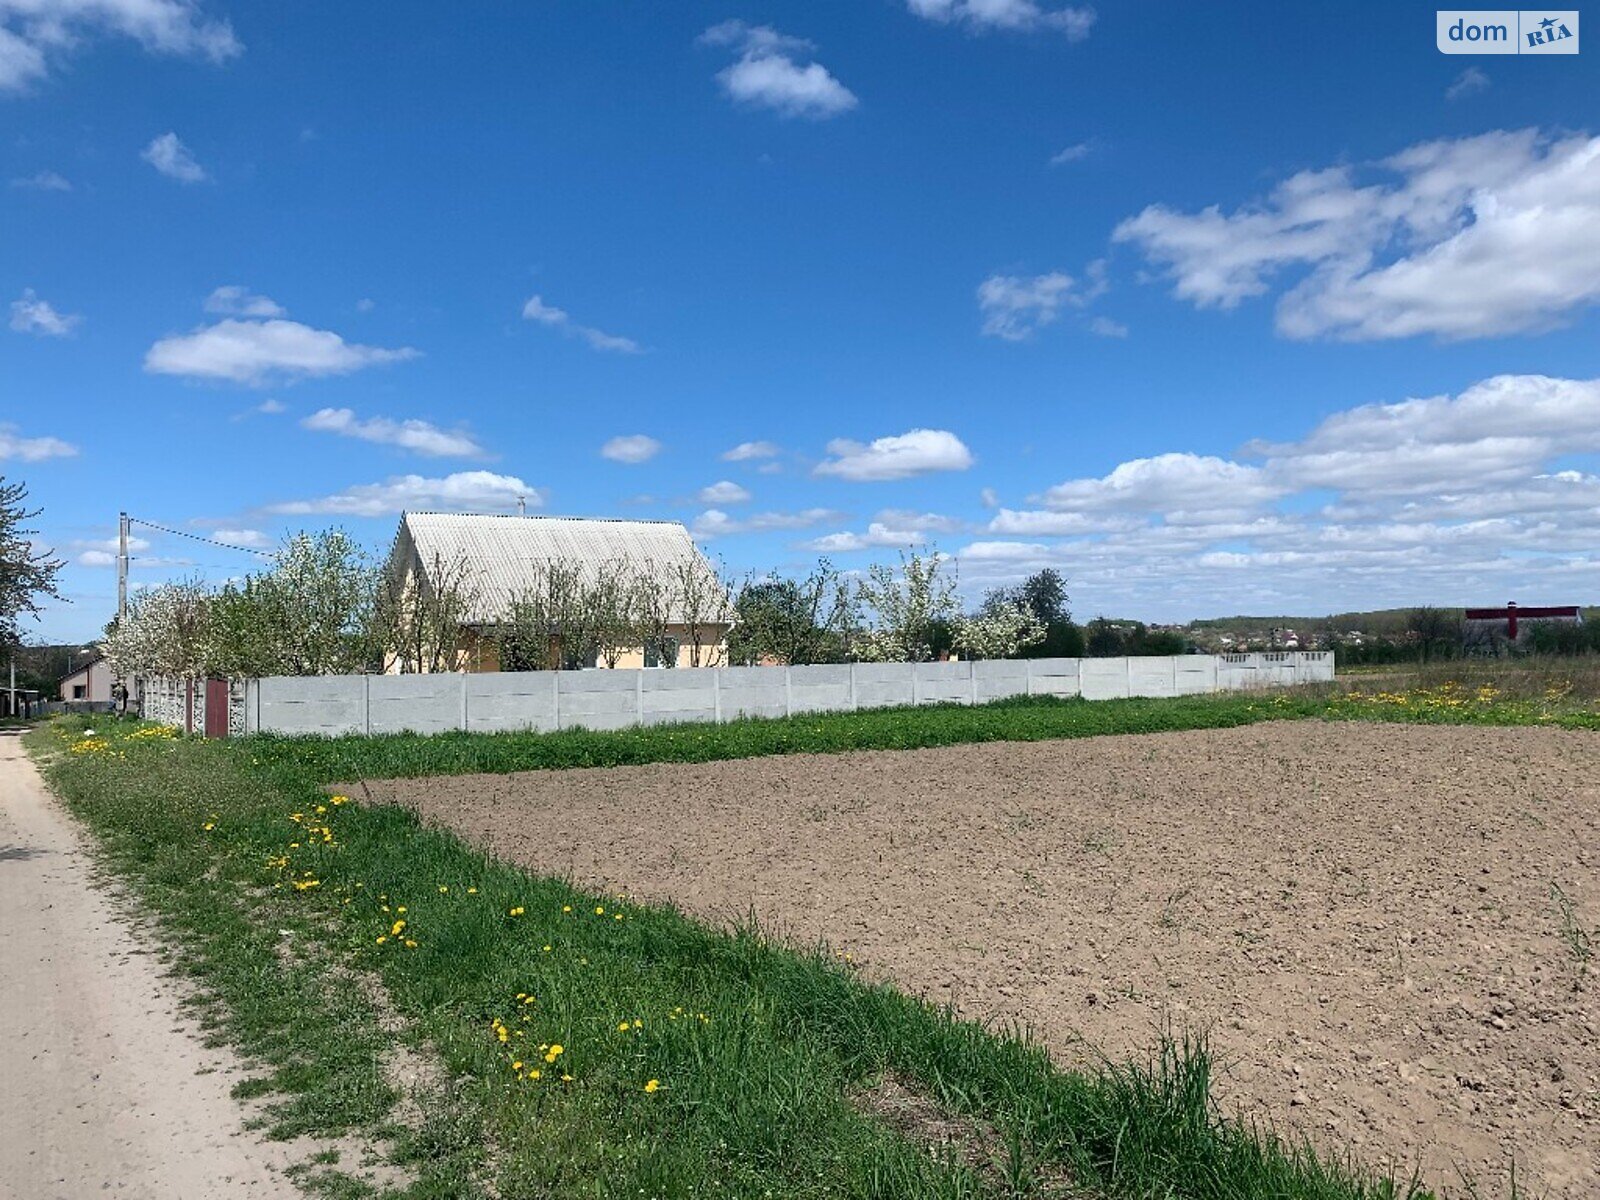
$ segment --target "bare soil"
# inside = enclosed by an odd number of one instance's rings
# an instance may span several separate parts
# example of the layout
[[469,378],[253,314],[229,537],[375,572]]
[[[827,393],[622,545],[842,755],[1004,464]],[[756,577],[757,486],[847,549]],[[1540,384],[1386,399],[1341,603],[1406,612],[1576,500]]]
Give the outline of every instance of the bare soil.
[[[1473,1180],[1486,1196],[1503,1191],[1510,1159],[1527,1194],[1573,1197],[1600,1195],[1600,961],[1584,964],[1577,930],[1587,931],[1600,959],[1600,735],[1556,730],[1299,723],[1144,736],[370,783],[371,796],[404,803],[508,860],[643,899],[667,899],[715,921],[754,913],[798,939],[824,938],[868,971],[978,1018],[1021,1019],[1068,1065],[1145,1052],[1164,1027],[1207,1031],[1224,1063],[1217,1094],[1227,1109],[1303,1131],[1330,1150],[1352,1148],[1368,1162],[1414,1166],[1451,1193]],[[1552,888],[1572,903],[1568,922]]]

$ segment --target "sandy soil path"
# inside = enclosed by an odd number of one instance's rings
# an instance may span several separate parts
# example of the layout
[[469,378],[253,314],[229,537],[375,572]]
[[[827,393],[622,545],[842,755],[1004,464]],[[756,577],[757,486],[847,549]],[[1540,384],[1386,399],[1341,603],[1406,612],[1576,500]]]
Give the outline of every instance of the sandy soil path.
[[95,1195],[172,1200],[298,1197],[299,1191],[281,1175],[289,1148],[259,1143],[241,1129],[242,1109],[229,1095],[240,1068],[227,1054],[202,1047],[150,948],[118,914],[96,882],[82,836],[43,785],[14,734],[0,733],[0,1081],[0,1200],[76,1200]]
[[671,899],[713,919],[755,912],[806,940],[821,934],[874,973],[979,1017],[1025,1020],[1069,1063],[1098,1047],[1117,1057],[1149,1047],[1164,1023],[1208,1030],[1223,1060],[1222,1101],[1377,1161],[1420,1162],[1430,1179],[1462,1195],[1462,1176],[1478,1176],[1483,1196],[1503,1195],[1507,1156],[1515,1156],[1525,1193],[1570,1200],[1600,1196],[1600,961],[1581,966],[1564,937],[1559,895],[1600,951],[1600,734],[1547,730],[1304,723],[1228,730],[840,755],[370,783],[370,796],[408,804],[510,860],[644,898]]

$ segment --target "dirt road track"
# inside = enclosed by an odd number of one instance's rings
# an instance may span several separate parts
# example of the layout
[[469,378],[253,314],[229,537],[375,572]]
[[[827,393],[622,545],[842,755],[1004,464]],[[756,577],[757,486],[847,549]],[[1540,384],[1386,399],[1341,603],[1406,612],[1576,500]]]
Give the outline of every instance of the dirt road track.
[[74,1200],[97,1195],[168,1200],[299,1197],[299,1191],[281,1174],[289,1149],[256,1141],[241,1129],[242,1110],[229,1094],[239,1068],[224,1052],[203,1048],[147,943],[121,918],[94,877],[82,835],[43,786],[14,733],[0,733],[0,1081],[0,1200]]

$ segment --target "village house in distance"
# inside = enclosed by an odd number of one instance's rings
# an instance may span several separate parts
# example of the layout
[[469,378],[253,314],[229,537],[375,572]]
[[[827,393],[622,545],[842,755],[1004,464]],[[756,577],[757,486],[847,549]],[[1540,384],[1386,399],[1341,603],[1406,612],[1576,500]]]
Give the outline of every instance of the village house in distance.
[[[727,665],[727,637],[733,625],[732,602],[724,586],[683,525],[676,522],[509,515],[412,512],[403,515],[389,559],[390,583],[408,600],[454,590],[461,608],[448,619],[459,628],[455,661],[432,666],[397,653],[386,656],[385,673],[438,669],[476,672],[527,669],[532,663],[503,662],[502,628],[516,610],[559,609],[576,589],[589,595],[622,592],[611,607],[620,611],[595,614],[598,621],[614,626],[606,650],[591,646],[576,654],[550,639],[546,665],[574,668],[701,667]],[[535,658],[546,658],[546,646],[530,651]]]

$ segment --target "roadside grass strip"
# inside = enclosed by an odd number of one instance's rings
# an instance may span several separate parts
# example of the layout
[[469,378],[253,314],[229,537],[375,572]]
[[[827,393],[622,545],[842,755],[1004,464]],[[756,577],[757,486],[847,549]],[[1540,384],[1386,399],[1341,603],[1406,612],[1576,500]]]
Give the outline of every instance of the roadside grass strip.
[[[828,949],[782,946],[753,925],[720,932],[670,909],[592,893],[497,862],[401,810],[328,795],[321,781],[365,774],[677,760],[872,744],[910,745],[1167,728],[1240,724],[1327,701],[1255,700],[1006,705],[988,709],[864,714],[837,721],[479,739],[360,739],[347,745],[254,739],[231,745],[171,737],[134,723],[63,718],[29,736],[51,781],[146,907],[218,1037],[236,1045],[257,1070],[242,1092],[262,1094],[270,1136],[369,1134],[408,1175],[384,1194],[409,1197],[1142,1197],[1391,1200],[1434,1195],[1414,1179],[1319,1154],[1300,1141],[1223,1115],[1210,1098],[1211,1058],[1203,1039],[1166,1037],[1145,1062],[1107,1063],[1091,1073],[1060,1069],[1021,1029],[987,1028],[863,978]],[[441,1077],[411,1105],[384,1069],[398,1042],[437,1058]],[[343,1198],[375,1193],[333,1164],[299,1176],[307,1190]],[[912,1096],[893,1121],[871,1099],[888,1085]]]
[[1269,692],[1243,692],[1172,698],[1093,701],[1044,697],[1011,699],[978,706],[941,705],[702,724],[664,725],[617,731],[397,734],[332,738],[261,735],[241,744],[258,764],[292,766],[321,781],[331,781],[711,761],[785,754],[910,749],[996,741],[1034,741],[1106,735],[1239,727],[1263,721],[1315,719],[1497,725],[1551,725],[1565,728],[1600,729],[1600,702],[1574,695],[1570,686],[1552,685],[1532,697],[1512,695],[1493,684],[1466,685],[1448,680],[1436,686],[1385,691],[1345,690],[1323,685]]

